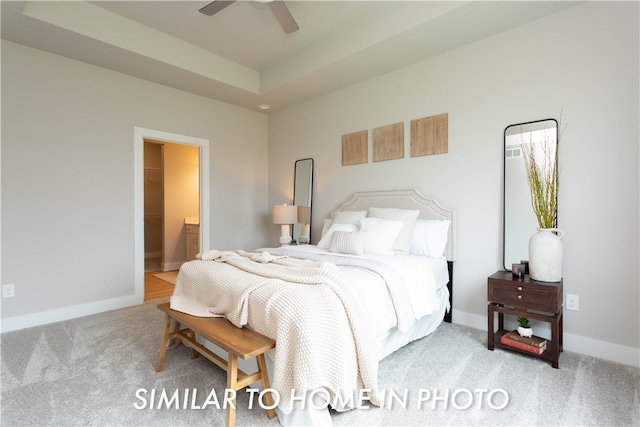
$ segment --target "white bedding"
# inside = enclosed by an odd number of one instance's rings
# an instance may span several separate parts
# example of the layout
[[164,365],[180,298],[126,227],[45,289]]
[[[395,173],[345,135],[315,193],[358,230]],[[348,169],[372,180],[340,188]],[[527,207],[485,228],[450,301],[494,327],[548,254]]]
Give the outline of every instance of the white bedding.
[[[417,278],[420,284],[420,272],[425,268],[432,270],[437,297],[437,310],[418,319],[408,331],[402,332],[396,326],[396,317],[390,297],[378,276],[365,270],[351,267],[340,267],[348,272],[353,287],[357,289],[359,294],[368,310],[376,315],[373,318],[376,334],[376,349],[379,361],[409,343],[433,333],[442,322],[445,312],[449,310],[449,291],[447,287],[449,276],[447,261],[444,257],[434,258],[422,256],[395,256],[359,255],[358,257],[366,257],[389,260],[402,270],[406,278]],[[333,424],[327,409],[313,409],[323,407],[324,403],[317,395],[312,406],[307,401],[305,409],[299,406],[289,413],[285,413],[275,408],[282,426],[329,426]],[[306,253],[336,255],[311,245],[299,245],[272,249],[264,249],[274,253],[287,254],[294,256],[302,256]],[[267,364],[271,376],[274,369],[274,362],[267,357]],[[340,254],[346,257],[352,256]]]
[[[308,302],[301,287],[273,277],[259,279],[247,278],[245,287],[237,295],[246,295],[246,303],[233,307],[231,315],[238,326],[247,321],[252,328],[276,340],[276,351],[270,355],[274,360],[272,384],[284,396],[290,395],[291,389],[331,387],[358,389],[363,387],[376,389],[377,361],[399,346],[423,335],[413,337],[418,319],[439,318],[428,322],[434,330],[441,321],[444,307],[443,287],[448,281],[447,260],[426,257],[367,255],[354,256],[331,253],[310,245],[271,249],[267,250],[273,255],[335,262],[348,282],[349,289],[343,293],[339,291],[338,300],[347,294],[356,300],[360,309],[337,316],[334,302],[324,319],[315,302],[319,297],[327,304],[326,295],[314,289]],[[201,316],[227,314],[221,313],[212,276],[206,270],[219,262],[212,261],[193,261],[184,264],[180,271],[171,303],[173,309]],[[314,357],[320,369],[312,372],[297,359]],[[375,324],[375,328],[365,327],[366,331],[353,331],[355,324]],[[239,281],[234,272],[226,274],[226,285]],[[279,412],[289,413],[293,409],[287,401]],[[291,321],[282,312],[291,313],[298,317]],[[348,318],[355,313],[363,318],[354,321]],[[282,297],[288,289],[296,296]],[[285,308],[279,309],[272,306],[282,303]],[[341,277],[337,282],[347,287]],[[305,325],[303,330],[299,328],[298,323]],[[351,407],[335,408],[343,411]]]
[[322,259],[338,263],[339,267],[350,279],[350,284],[362,299],[366,309],[375,314],[375,335],[379,340],[387,336],[394,328],[398,327],[398,318],[390,295],[384,280],[377,274],[370,270],[351,265],[346,265],[338,259],[365,259],[387,264],[398,272],[406,283],[408,295],[412,308],[412,319],[408,319],[401,329],[404,333],[412,326],[415,321],[438,310],[441,306],[441,299],[437,294],[440,289],[448,283],[449,277],[446,258],[442,257],[436,258],[421,256],[394,256],[371,254],[356,255],[340,254],[333,253],[313,245],[295,245],[281,248],[263,248],[256,251],[265,251],[277,255],[288,255],[292,257]]

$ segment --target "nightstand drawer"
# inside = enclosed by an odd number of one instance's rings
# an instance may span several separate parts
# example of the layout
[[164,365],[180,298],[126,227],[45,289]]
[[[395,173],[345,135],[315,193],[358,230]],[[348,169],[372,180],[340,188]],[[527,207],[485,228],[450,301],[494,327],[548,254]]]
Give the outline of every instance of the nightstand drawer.
[[488,301],[518,308],[523,308],[552,313],[557,313],[561,305],[561,297],[558,293],[558,287],[544,286],[545,287],[535,286],[525,283],[498,284],[489,285],[489,289]]
[[563,289],[562,282],[541,282],[532,280],[527,276],[521,280],[514,280],[510,272],[499,272],[489,277],[487,291],[488,289],[488,301],[491,303],[499,304],[525,310],[531,310],[555,314],[561,310],[563,297]]

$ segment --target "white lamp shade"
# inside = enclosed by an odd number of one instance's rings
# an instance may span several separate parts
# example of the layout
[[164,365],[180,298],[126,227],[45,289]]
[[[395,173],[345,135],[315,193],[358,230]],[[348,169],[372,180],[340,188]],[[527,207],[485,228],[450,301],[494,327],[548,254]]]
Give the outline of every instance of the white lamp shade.
[[292,241],[290,224],[293,224],[297,222],[297,212],[298,214],[297,206],[283,204],[285,205],[273,205],[273,224],[281,224],[281,235],[279,240],[281,245],[287,245]]
[[297,215],[298,213],[297,206],[293,205],[273,205],[273,224],[292,224],[297,223]]

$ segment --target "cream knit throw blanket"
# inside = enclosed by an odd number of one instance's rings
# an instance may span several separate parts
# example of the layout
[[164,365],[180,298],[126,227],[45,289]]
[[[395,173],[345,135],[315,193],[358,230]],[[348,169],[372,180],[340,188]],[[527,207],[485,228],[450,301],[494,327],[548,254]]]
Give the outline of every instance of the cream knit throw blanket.
[[352,294],[344,276],[334,264],[260,253],[210,251],[201,255],[203,260],[187,262],[180,268],[170,308],[192,315],[206,317],[223,316],[239,327],[248,324],[256,331],[275,340],[277,347],[273,350],[274,368],[272,386],[280,395],[279,409],[288,414],[293,408],[294,398],[322,387],[329,393],[329,401],[336,410],[348,410],[360,405],[361,388],[372,391],[365,394],[373,404],[379,405],[377,387],[378,363],[374,337],[368,321],[369,313],[365,313],[356,295]]

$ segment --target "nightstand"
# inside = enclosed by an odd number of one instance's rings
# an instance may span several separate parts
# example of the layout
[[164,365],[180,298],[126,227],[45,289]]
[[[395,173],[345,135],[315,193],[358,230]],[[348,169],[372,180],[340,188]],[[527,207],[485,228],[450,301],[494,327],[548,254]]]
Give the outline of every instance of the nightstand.
[[[562,350],[563,318],[563,281],[557,282],[543,282],[530,279],[528,275],[521,279],[514,277],[510,271],[499,271],[488,277],[488,349],[492,350],[497,347],[530,354],[513,347],[503,345],[500,340],[503,335],[508,332],[504,328],[504,315],[520,316],[551,323],[551,339],[547,341],[547,349],[540,355],[532,355],[551,361],[552,368],[558,368],[559,355]],[[494,319],[494,314],[498,312],[498,331],[495,330]]]

